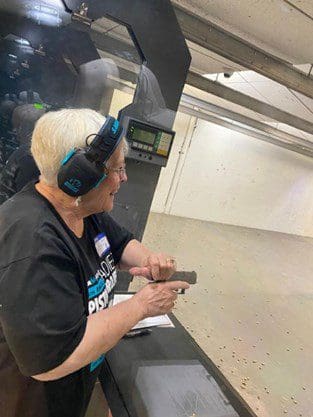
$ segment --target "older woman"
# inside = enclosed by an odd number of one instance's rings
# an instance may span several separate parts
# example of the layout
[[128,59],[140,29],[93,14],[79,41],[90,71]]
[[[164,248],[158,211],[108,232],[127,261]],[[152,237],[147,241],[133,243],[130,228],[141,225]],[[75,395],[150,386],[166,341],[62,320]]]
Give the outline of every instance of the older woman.
[[86,148],[86,137],[98,134],[106,119],[95,111],[84,109],[68,109],[44,114],[37,123],[32,138],[31,151],[41,174],[39,182],[30,184],[0,208],[0,325],[0,408],[2,417],[48,416],[69,417],[84,416],[95,381],[100,371],[103,354],[113,347],[138,321],[146,317],[166,313],[172,310],[178,288],[188,288],[188,284],[179,281],[149,284],[127,301],[112,307],[113,291],[116,280],[116,266],[154,280],[167,280],[175,270],[169,256],[151,253],[126,230],[113,221],[106,213],[112,210],[115,196],[123,182],[127,180],[124,160],[126,144],[124,138],[120,140],[103,168],[104,176],[98,185],[80,197],[72,196],[60,189],[57,180],[61,165],[65,163],[71,149]]

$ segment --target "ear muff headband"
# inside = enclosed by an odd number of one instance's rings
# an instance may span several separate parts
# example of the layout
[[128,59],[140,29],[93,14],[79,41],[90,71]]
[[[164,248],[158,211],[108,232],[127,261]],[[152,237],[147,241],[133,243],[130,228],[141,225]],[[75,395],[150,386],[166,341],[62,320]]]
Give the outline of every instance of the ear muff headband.
[[80,196],[86,194],[92,189],[97,187],[106,177],[104,170],[105,163],[111,156],[121,141],[124,135],[123,128],[115,118],[108,115],[106,121],[89,145],[83,148],[72,149],[65,157],[61,163],[60,169],[58,173],[58,185],[60,189],[70,196]]

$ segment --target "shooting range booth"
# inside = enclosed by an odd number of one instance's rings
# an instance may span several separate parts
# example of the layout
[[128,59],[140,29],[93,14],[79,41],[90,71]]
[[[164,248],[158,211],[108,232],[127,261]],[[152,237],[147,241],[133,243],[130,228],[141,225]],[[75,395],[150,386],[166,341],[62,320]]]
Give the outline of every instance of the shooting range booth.
[[[118,108],[118,118],[124,127],[129,145],[127,161],[128,182],[119,192],[112,215],[116,221],[131,231],[138,240],[142,238],[161,169],[166,166],[175,137],[173,125],[190,64],[191,58],[170,0],[92,0],[83,2],[75,0],[54,1],[0,0],[1,61],[0,70],[1,164],[4,165],[11,154],[20,145],[12,116],[20,106],[31,104],[36,108],[46,111],[69,107],[83,108],[89,107],[105,115]],[[176,318],[171,315],[175,328],[156,328],[147,336],[121,340],[106,356],[100,378],[100,382],[114,417],[174,417],[178,416],[221,417],[254,416],[253,412],[220,372],[218,368],[204,353]],[[124,273],[119,275],[117,291],[127,292],[131,277]],[[129,98],[128,103],[121,99],[123,94]]]

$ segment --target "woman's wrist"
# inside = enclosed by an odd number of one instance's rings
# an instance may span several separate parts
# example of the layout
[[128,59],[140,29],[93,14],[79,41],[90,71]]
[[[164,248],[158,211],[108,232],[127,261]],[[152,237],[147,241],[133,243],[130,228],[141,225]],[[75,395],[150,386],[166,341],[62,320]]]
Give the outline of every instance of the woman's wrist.
[[146,318],[146,307],[143,301],[138,293],[137,293],[128,301],[131,302],[132,306],[138,315],[139,317],[138,321],[142,320],[142,319]]

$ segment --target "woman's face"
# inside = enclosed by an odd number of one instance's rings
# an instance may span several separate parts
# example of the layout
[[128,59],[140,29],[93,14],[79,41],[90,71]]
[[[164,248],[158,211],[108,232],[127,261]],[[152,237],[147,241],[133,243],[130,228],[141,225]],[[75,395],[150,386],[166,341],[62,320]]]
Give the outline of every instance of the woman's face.
[[125,170],[125,158],[123,148],[123,143],[121,143],[110,158],[107,164],[107,178],[101,182],[98,187],[87,193],[82,199],[86,208],[92,213],[109,212],[113,209],[114,199],[115,195],[118,191],[122,183],[127,181],[127,176]]

